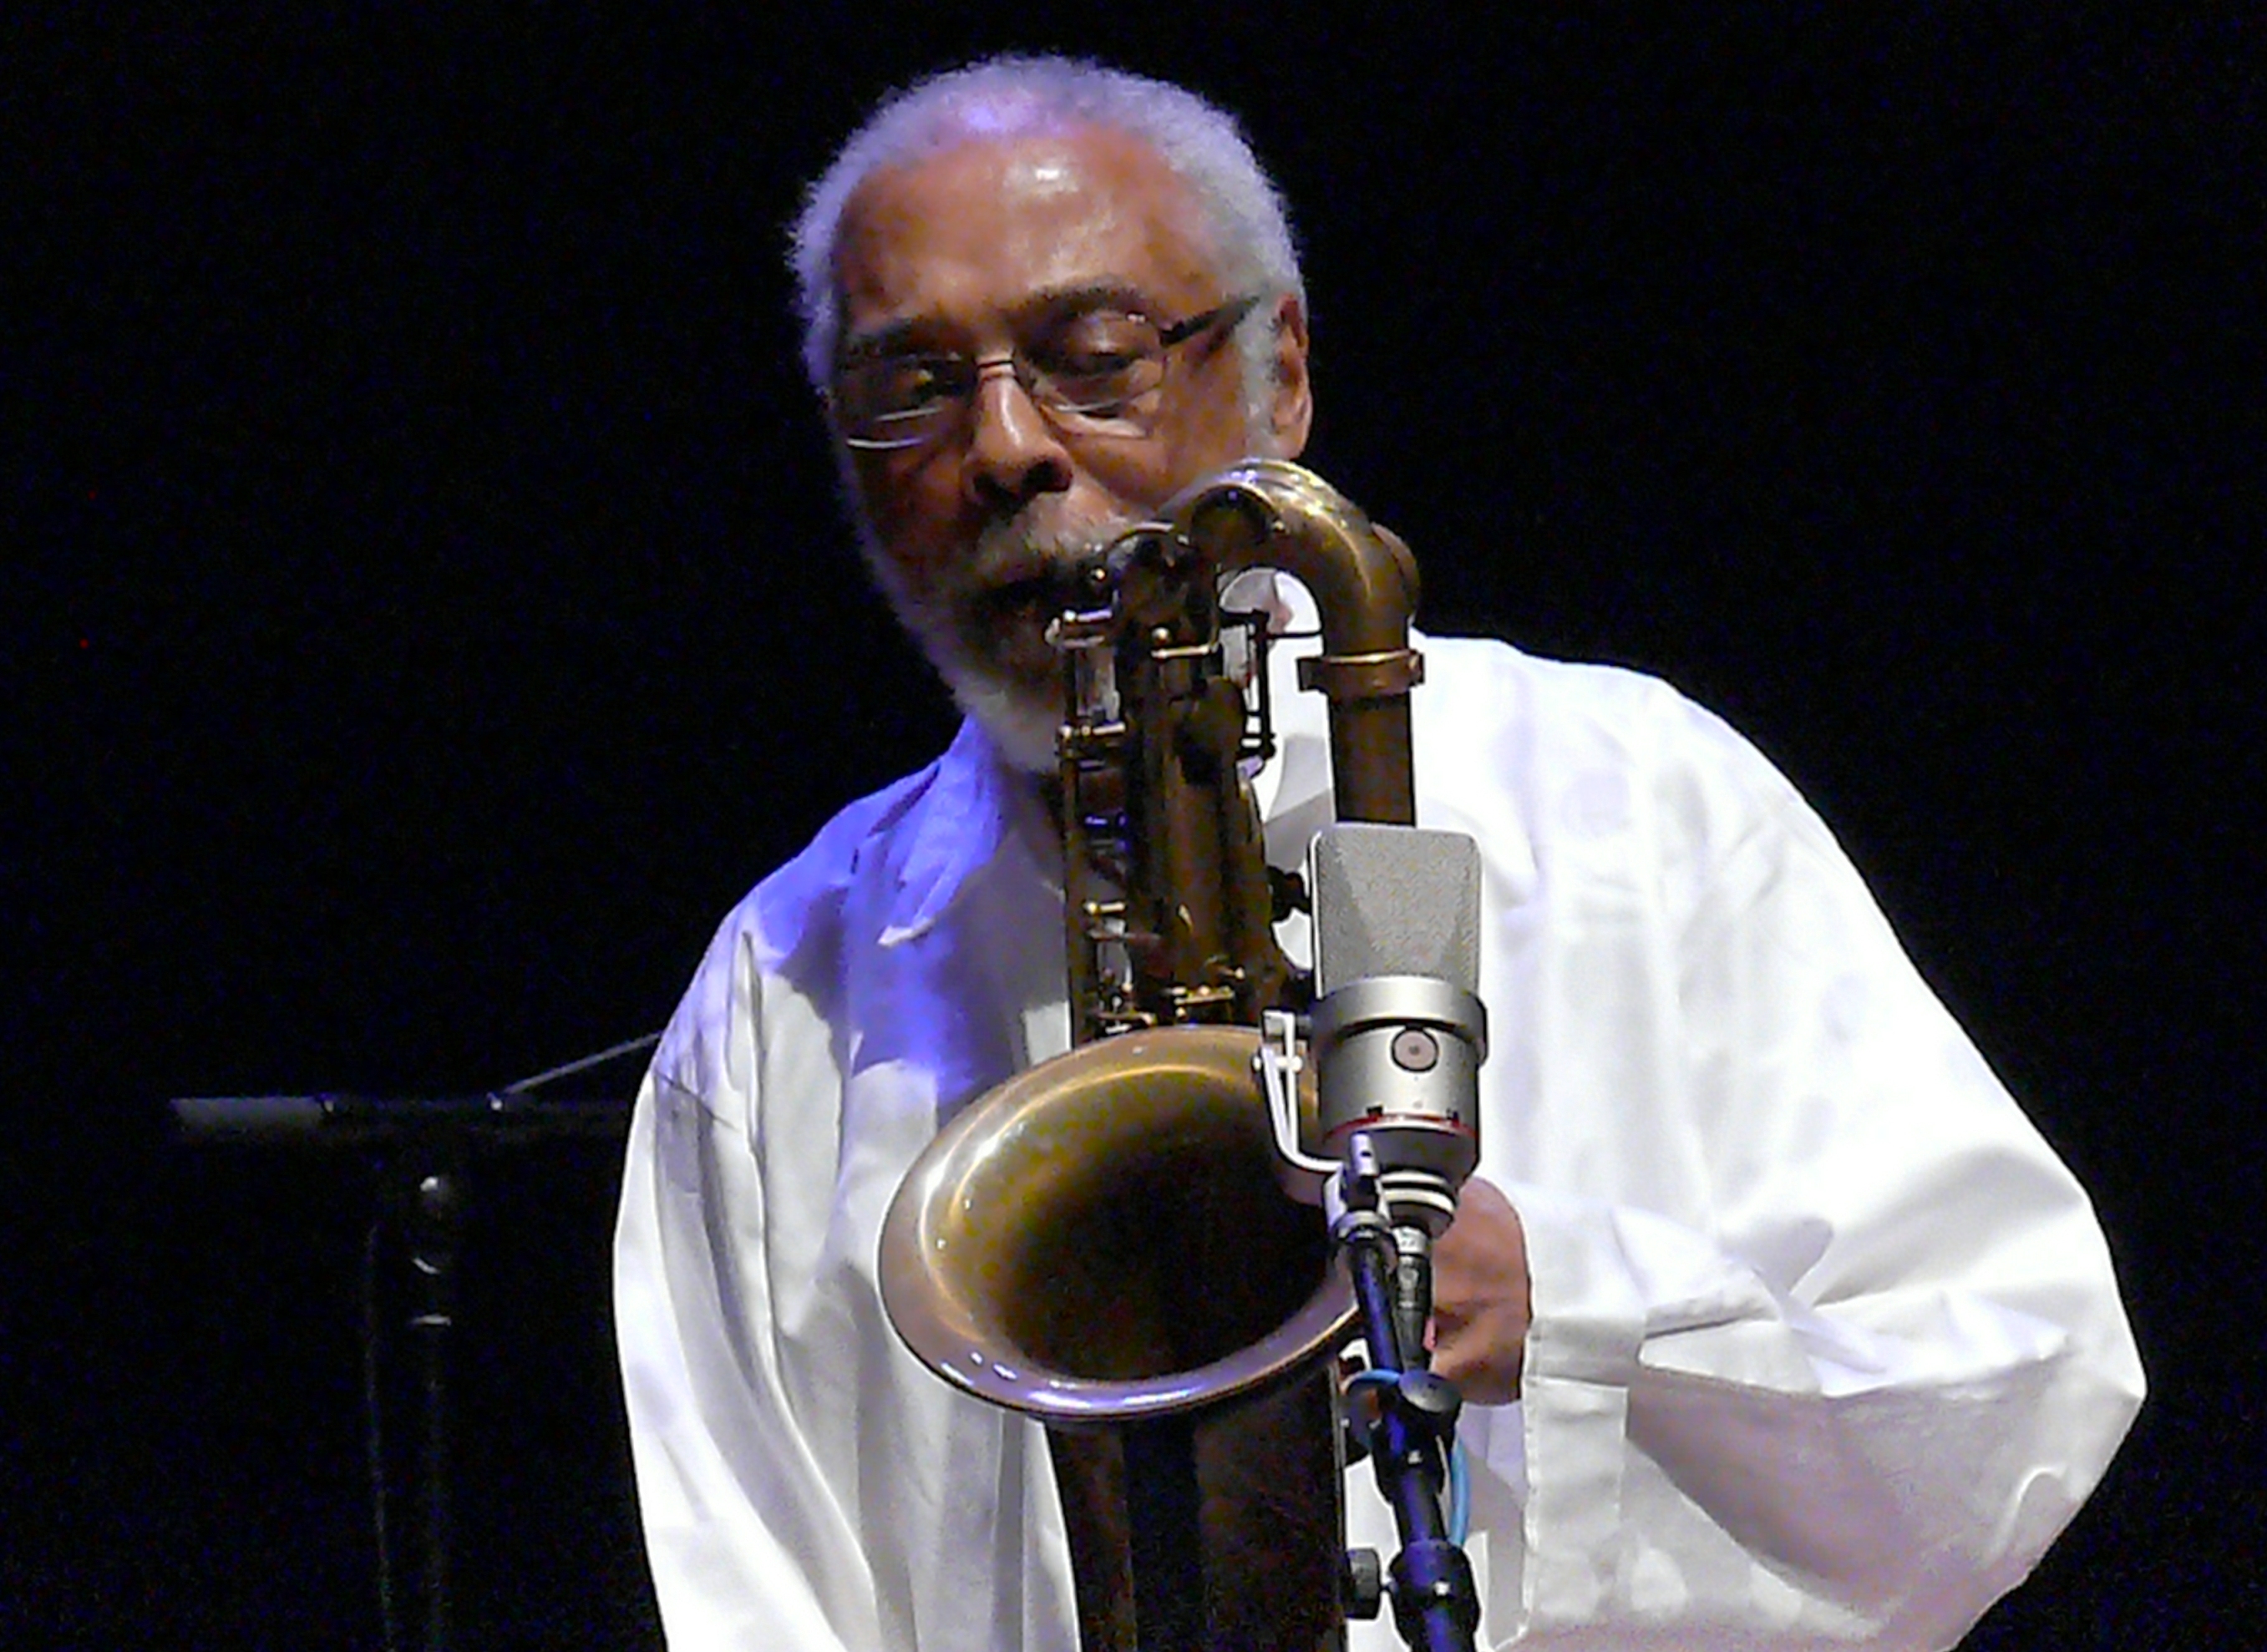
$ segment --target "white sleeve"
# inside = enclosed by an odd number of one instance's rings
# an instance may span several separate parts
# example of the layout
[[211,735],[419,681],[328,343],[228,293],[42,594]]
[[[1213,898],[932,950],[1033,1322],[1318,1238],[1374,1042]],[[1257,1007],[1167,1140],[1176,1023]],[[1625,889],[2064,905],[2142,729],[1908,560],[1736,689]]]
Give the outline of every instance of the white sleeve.
[[[866,1565],[788,1400],[774,1359],[764,1256],[766,1208],[745,1132],[749,1108],[710,1063],[703,1083],[690,1061],[673,1076],[667,1043],[641,1092],[632,1126],[615,1249],[616,1323],[642,1525],[661,1614],[671,1645],[687,1649],[793,1647],[802,1652],[871,1648],[881,1641]],[[753,1037],[740,1017],[729,1036]]]
[[[1563,1036],[1582,1078],[1559,1089],[1552,1105],[1618,1106],[1636,1123],[1520,1131],[1540,1166],[1499,1162],[1528,1234],[1534,1310],[1520,1406],[1478,1418],[1497,1518],[1515,1523],[1518,1542],[1497,1542],[1488,1638],[1524,1647],[1948,1647],[2032,1566],[2099,1479],[2139,1405],[2144,1384],[2102,1237],[2087,1199],[1910,965],[1858,877],[1814,816],[1788,791],[1712,869],[1699,898],[1652,942],[1599,934],[1576,938],[1541,992],[1544,1045]],[[1651,992],[1641,987],[1648,946],[1660,965]]]

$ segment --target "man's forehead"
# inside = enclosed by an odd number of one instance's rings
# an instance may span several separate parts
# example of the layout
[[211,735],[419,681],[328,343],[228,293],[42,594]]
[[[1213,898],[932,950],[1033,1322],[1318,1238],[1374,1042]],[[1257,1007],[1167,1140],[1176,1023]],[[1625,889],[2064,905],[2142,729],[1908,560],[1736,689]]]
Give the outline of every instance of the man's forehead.
[[1185,186],[1148,140],[1117,127],[1082,121],[1060,121],[1009,130],[968,126],[903,158],[877,166],[850,199],[850,214],[877,187],[919,195],[954,189],[981,189],[1007,202],[1038,205],[1103,190],[1154,192],[1160,205],[1178,209],[1186,203]]
[[1102,286],[1181,298],[1209,292],[1212,261],[1201,246],[1200,220],[1191,189],[1142,139],[1109,128],[1074,126],[998,136],[979,133],[931,152],[877,169],[855,192],[844,210],[834,273],[847,306],[892,312],[960,301],[1019,309],[1035,293]]

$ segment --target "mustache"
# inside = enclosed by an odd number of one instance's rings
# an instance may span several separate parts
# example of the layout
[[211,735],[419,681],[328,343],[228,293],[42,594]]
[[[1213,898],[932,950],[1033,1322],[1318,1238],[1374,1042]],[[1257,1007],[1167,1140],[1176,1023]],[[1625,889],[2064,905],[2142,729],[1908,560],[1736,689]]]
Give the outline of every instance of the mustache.
[[965,570],[965,586],[981,606],[995,610],[1034,608],[1044,603],[1065,609],[1091,599],[1086,574],[1125,529],[1122,524],[1051,525],[1035,519],[1027,512],[992,523],[980,533]]

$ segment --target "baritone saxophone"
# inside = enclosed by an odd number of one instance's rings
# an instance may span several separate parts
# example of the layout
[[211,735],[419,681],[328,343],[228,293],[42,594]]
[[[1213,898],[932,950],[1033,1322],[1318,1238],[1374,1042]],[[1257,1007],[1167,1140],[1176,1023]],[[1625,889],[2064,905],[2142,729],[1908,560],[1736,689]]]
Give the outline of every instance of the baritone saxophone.
[[1354,1310],[1317,1208],[1288,1193],[1254,1066],[1262,1011],[1301,1006],[1304,986],[1273,934],[1299,892],[1266,863],[1249,774],[1273,750],[1261,664],[1256,716],[1231,663],[1243,646],[1265,653],[1261,621],[1223,613],[1221,588],[1240,570],[1273,568],[1304,584],[1321,613],[1321,652],[1301,662],[1301,686],[1326,695],[1338,818],[1413,825],[1408,692],[1422,673],[1408,637],[1419,584],[1409,550],[1307,469],[1256,459],[1205,478],[1118,540],[1089,571],[1083,600],[1055,625],[1067,683],[1058,770],[1073,1049],[994,1088],[954,1119],[904,1181],[884,1226],[880,1282],[889,1317],[913,1352],[958,1388],[1045,1422],[1062,1493],[1084,1652],[1159,1647],[1307,1651],[1343,1646],[1344,1461],[1333,1355],[1351,1336]]

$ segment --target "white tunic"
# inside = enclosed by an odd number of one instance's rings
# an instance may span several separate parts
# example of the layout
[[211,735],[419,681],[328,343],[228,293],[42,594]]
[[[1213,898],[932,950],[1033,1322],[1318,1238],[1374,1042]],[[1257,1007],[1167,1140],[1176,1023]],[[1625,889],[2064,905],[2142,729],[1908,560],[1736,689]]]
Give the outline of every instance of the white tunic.
[[[2099,1479],[2140,1400],[2143,1377],[2090,1204],[1919,978],[1823,825],[1751,746],[1661,683],[1622,671],[1539,662],[1494,642],[1431,639],[1413,709],[1420,824],[1471,833],[1485,855],[1482,987],[1491,1013],[1479,1172],[1508,1192],[1528,1236],[1534,1310],[1520,1404],[1465,1411],[1483,1645],[1567,1648],[1944,1648],[2029,1570]],[[616,1253],[619,1330],[642,1510],[659,1601],[672,1647],[984,1652],[1075,1646],[1067,1562],[1042,1433],[946,1386],[898,1344],[877,1297],[875,1248],[888,1200],[940,1120],[1009,1073],[1065,1046],[1059,868],[1037,809],[972,724],[936,764],[848,809],[725,920],[658,1052],[633,1124]],[[1275,696],[1283,753],[1262,778],[1271,858],[1291,866],[1330,810],[1321,701],[1288,689]],[[1348,1483],[1353,1537],[1392,1552],[1391,1523],[1364,1467]],[[1383,1622],[1354,1628],[1355,1648],[1398,1646]]]

